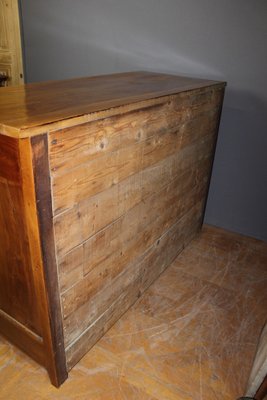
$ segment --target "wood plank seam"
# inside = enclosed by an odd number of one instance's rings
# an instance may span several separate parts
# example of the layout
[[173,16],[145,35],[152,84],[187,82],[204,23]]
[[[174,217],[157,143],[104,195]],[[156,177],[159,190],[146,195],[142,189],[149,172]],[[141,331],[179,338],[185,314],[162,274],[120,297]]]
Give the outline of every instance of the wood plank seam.
[[[66,254],[72,250],[79,245],[83,243],[97,233],[103,229],[103,227],[99,230],[97,230],[93,232],[79,244],[68,251],[63,253]],[[123,215],[131,210],[131,208],[130,208],[116,218],[113,222],[119,219]],[[54,223],[56,224],[58,220],[62,217],[62,214],[56,216],[56,218],[54,218]],[[159,192],[163,192],[163,191],[167,186],[171,184],[171,180],[164,188],[161,188]],[[180,172],[177,172],[177,176],[175,174],[172,181],[174,182],[178,175],[182,172],[178,171]],[[150,166],[149,166],[141,171],[143,172],[144,173],[149,170]],[[172,154],[171,156],[163,161],[164,162],[169,159],[170,160],[174,159]],[[86,198],[79,204],[85,203],[89,200]],[[198,161],[195,161],[193,165],[196,168],[198,164]],[[96,200],[99,194],[95,194],[97,195],[91,197],[92,201],[95,197]],[[188,168],[184,173],[192,168],[191,164]],[[209,152],[205,157],[206,160],[209,156]],[[195,144],[188,146],[193,148]],[[207,134],[207,138],[211,137]],[[121,182],[122,184],[127,178]],[[179,152],[178,152],[174,154],[179,154]],[[72,210],[68,210],[69,213]],[[139,201],[143,201],[142,199]],[[161,162],[157,163],[160,164],[160,163]],[[136,206],[136,205],[137,204],[133,205]],[[67,215],[69,214],[64,214]]]

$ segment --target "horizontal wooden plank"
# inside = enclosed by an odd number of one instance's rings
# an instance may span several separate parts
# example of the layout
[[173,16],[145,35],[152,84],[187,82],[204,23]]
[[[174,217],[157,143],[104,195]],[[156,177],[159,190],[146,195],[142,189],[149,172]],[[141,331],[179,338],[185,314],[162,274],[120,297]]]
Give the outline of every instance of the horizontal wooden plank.
[[[84,271],[84,276],[93,269],[99,267],[109,270],[113,267],[112,276],[116,275],[117,271],[122,269],[130,260],[136,256],[137,252],[143,252],[157,237],[161,235],[162,231],[175,221],[186,208],[191,206],[194,197],[190,195],[193,186],[196,193],[201,193],[201,187],[205,186],[208,175],[208,169],[199,170],[199,168],[186,173],[180,177],[173,181],[171,185],[165,187],[162,192],[157,193],[150,198],[145,199],[121,218],[105,228],[83,244],[85,250]],[[159,198],[165,194],[163,201]],[[184,202],[185,197],[189,200]]]
[[[161,105],[162,109],[158,108],[159,112],[151,112],[152,116],[147,110],[130,113],[125,116],[109,118],[109,124],[105,121],[99,121],[79,127],[77,135],[75,129],[70,139],[71,131],[66,134],[52,133],[50,141],[50,163],[52,168],[54,203],[54,214],[58,214],[72,207],[81,201],[93,195],[105,190],[141,169],[154,164],[177,151],[180,147],[188,144],[188,136],[194,141],[212,131],[210,127],[212,122],[216,125],[218,115],[217,108],[211,103],[207,103],[206,108],[198,105],[188,109],[179,104],[179,111],[173,111],[174,106],[171,102]],[[195,114],[193,120],[199,119],[193,123],[191,114]]]
[[80,245],[74,249],[62,258],[58,260],[58,277],[60,290],[60,294],[72,286],[77,282],[83,279],[83,273],[84,265],[83,267],[84,259],[84,246]]
[[[138,111],[85,125],[76,130],[76,136],[72,136],[71,130],[53,133],[50,144],[54,197],[54,224],[59,267],[65,344],[69,368],[84,354],[116,319],[121,315],[137,297],[166,267],[201,226],[220,111],[221,96],[211,90],[196,94],[183,93],[156,107]],[[65,185],[79,183],[78,192],[73,199],[63,184],[65,178]],[[100,176],[95,187],[88,185],[88,178]],[[59,182],[62,187],[62,195],[56,199]],[[63,148],[68,153],[65,162],[61,154]],[[104,176],[95,172],[104,165]],[[65,232],[69,226],[73,227],[66,236]],[[120,134],[120,143],[115,133]],[[109,170],[110,165],[115,169]]]
[[49,137],[50,141],[50,163],[53,176],[63,173],[68,170],[99,157],[108,152],[113,152],[119,149],[136,143],[145,140],[159,132],[177,127],[192,119],[189,107],[192,107],[193,117],[214,110],[219,104],[217,99],[214,105],[214,98],[217,92],[209,88],[200,93],[196,90],[196,94],[190,96],[184,93],[163,98],[162,104],[158,104],[145,108],[103,119],[82,124],[69,128],[58,130],[50,133]]
[[196,178],[196,173],[189,172],[182,179],[178,179],[166,188],[163,193],[154,196],[139,204],[117,221],[95,236],[84,245],[84,253],[85,257],[84,262],[84,274],[91,272],[75,285],[65,292],[62,296],[63,315],[65,317],[78,308],[100,289],[118,275],[126,265],[131,262],[141,254],[176,221],[192,207],[196,201],[203,197],[203,191],[206,186],[205,178],[208,179],[208,174],[205,170],[200,185],[195,186]]
[[202,138],[202,139],[207,136],[216,137],[216,133],[218,125],[218,121],[220,109],[216,108],[208,112],[203,113],[196,118],[190,119],[187,123],[183,125],[182,136],[181,140],[180,149],[181,151],[185,147],[191,145],[196,142]]
[[[69,251],[83,242],[95,233],[118,218],[141,201],[141,196],[142,192],[141,185],[141,175],[137,174],[112,187],[108,190],[95,196],[84,202],[79,204],[70,211],[56,217],[54,221],[57,251],[58,255],[61,256]],[[70,225],[72,228],[67,236],[64,234]]]
[[137,144],[117,151],[113,153],[109,153],[99,159],[94,160],[89,163],[81,165],[68,173],[61,176],[53,180],[53,187],[54,209],[56,213],[72,207],[81,201],[94,195],[110,188],[119,182],[139,171],[141,167],[142,144]]
[[[126,147],[147,139],[154,135],[163,131],[177,129],[182,125],[191,121],[190,112],[185,106],[189,103],[188,97],[185,97],[181,94],[176,96],[179,98],[179,108],[174,110],[173,100],[167,100],[166,98],[164,103],[143,109],[112,117],[79,125],[72,128],[68,128],[49,133],[50,143],[50,164],[53,176],[65,173],[68,169],[72,169],[84,163],[103,156],[103,154],[116,151],[120,148]],[[210,113],[214,112],[214,105],[209,103],[205,112],[200,106],[200,103],[194,111],[194,117],[205,115],[209,116]],[[211,91],[204,94],[211,96]]]
[[87,303],[64,321],[65,327],[66,353],[68,368],[72,368],[86,351],[88,351],[105,332],[116,321],[153,281],[157,278],[184,247],[195,235],[200,227],[203,204],[201,201],[193,207],[181,220],[174,225],[158,240],[134,263],[128,266],[109,287],[102,291],[100,291]]
[[[114,221],[138,203],[143,199],[160,190],[179,175],[196,163],[209,158],[214,144],[214,138],[208,135],[192,145],[184,148],[183,152],[178,152],[157,164],[145,169],[129,178],[112,187],[104,192],[92,197],[88,200],[80,203],[68,211],[57,216],[54,220],[57,252],[60,257],[65,254],[73,248],[79,245],[105,226]],[[101,210],[106,210],[105,214]],[[68,230],[68,235],[64,233]]]
[[185,112],[178,112],[168,113],[170,107],[166,98],[164,103],[140,110],[108,118],[79,125],[73,128],[52,132],[50,135],[50,163],[53,176],[64,173],[66,170],[74,168],[79,165],[100,157],[109,152],[113,152],[141,141],[145,140],[160,130],[173,127],[183,121],[183,116],[187,116]]

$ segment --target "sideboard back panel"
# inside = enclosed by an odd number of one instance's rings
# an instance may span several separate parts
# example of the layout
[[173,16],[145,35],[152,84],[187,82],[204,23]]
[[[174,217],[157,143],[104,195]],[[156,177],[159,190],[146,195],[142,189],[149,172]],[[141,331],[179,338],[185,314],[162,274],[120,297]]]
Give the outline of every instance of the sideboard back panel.
[[[201,225],[209,180],[223,93],[221,89],[208,88],[164,97],[161,102],[129,112],[93,121],[73,127],[51,132],[49,136],[49,151],[53,205],[55,241],[58,264],[60,292],[65,344],[68,367],[71,368],[108,328],[132,303],[149,284],[160,274],[196,233]],[[160,248],[161,263],[157,263]]]

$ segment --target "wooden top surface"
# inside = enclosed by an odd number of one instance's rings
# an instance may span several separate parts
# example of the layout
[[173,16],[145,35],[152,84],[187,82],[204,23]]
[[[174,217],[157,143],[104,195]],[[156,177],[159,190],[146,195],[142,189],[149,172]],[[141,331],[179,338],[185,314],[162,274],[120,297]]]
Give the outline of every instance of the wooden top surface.
[[[16,87],[0,88],[0,133],[9,134],[16,131],[16,136],[20,137],[20,131],[27,129],[31,137],[29,128],[38,127],[64,120],[116,107],[154,98],[213,85],[225,85],[220,82],[147,72],[131,72],[125,73],[73,79],[28,84]],[[27,136],[24,131],[23,137]]]

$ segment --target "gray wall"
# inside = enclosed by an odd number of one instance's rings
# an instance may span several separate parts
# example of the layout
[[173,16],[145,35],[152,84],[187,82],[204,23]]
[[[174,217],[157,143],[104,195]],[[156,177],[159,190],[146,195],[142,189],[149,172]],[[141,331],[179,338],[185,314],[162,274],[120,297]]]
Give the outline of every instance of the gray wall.
[[96,0],[21,0],[25,50],[26,77],[29,82],[134,70],[151,70],[213,79],[226,80],[228,84],[206,212],[205,222],[248,235],[267,240],[267,0]]

